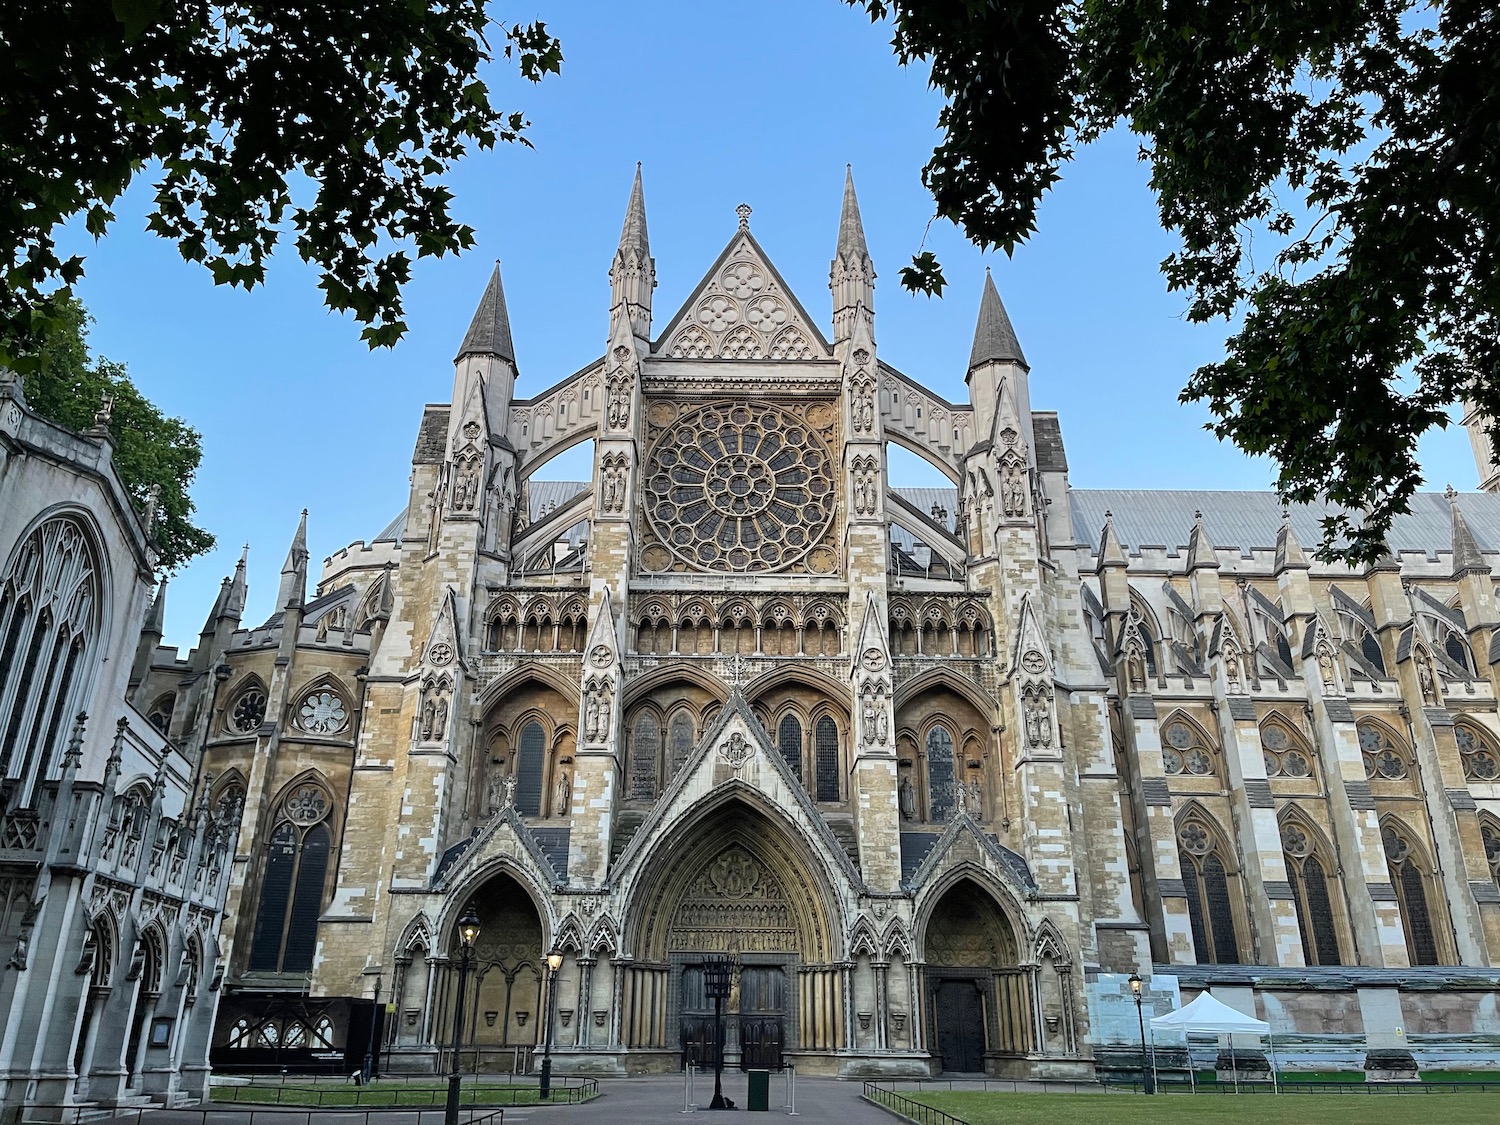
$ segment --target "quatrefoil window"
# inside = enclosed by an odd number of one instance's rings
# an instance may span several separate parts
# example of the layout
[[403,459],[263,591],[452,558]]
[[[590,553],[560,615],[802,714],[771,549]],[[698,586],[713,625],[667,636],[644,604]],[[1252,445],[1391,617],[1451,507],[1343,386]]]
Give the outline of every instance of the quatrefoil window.
[[685,413],[661,435],[648,456],[645,475],[646,514],[658,536],[676,556],[696,569],[736,573],[784,568],[802,557],[821,541],[835,513],[831,455],[823,440],[795,415],[766,403],[719,403]]
[[1207,749],[1201,745],[1200,740],[1194,729],[1185,722],[1175,721],[1168,724],[1164,731],[1166,746],[1163,750],[1163,760],[1164,772],[1170,775],[1183,775],[1207,776],[1213,772],[1213,760]]

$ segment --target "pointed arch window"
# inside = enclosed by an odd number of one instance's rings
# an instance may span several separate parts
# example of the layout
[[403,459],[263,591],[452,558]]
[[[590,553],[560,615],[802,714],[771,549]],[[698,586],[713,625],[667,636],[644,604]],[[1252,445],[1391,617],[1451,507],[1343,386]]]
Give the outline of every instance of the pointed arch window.
[[1401,780],[1409,777],[1411,773],[1410,751],[1386,727],[1373,721],[1360,721],[1356,728],[1367,780]]
[[954,740],[951,732],[944,725],[936,725],[930,729],[926,737],[925,756],[926,760],[930,817],[931,821],[945,821],[953,815],[955,802],[955,779]]
[[1419,857],[1417,850],[1405,832],[1388,822],[1382,829],[1382,839],[1391,880],[1396,892],[1410,960],[1413,965],[1440,965],[1437,937],[1430,903],[1428,870]]
[[1343,639],[1355,645],[1365,660],[1382,676],[1388,675],[1382,648],[1378,639],[1367,623],[1348,610],[1340,610],[1336,616]]
[[1500,753],[1496,752],[1494,739],[1475,725],[1468,723],[1460,723],[1455,725],[1455,739],[1461,758],[1466,780],[1489,782],[1500,779]]
[[840,800],[839,738],[837,725],[832,717],[825,715],[819,719],[815,727],[814,742],[817,800],[822,801],[836,801]]
[[311,971],[316,942],[317,920],[321,910],[332,839],[327,821],[332,806],[328,791],[312,781],[297,784],[278,805],[275,824],[266,846],[260,898],[248,965],[250,972],[303,973]]
[[654,710],[644,709],[637,714],[633,725],[630,750],[631,784],[630,796],[634,799],[649,800],[655,797],[657,784],[657,765],[662,755],[662,733],[661,722]]
[[175,707],[175,693],[169,692],[159,697],[149,708],[147,714],[148,723],[160,733],[166,736],[169,732],[172,718]]
[[1260,735],[1267,777],[1297,780],[1311,778],[1315,773],[1314,758],[1302,738],[1295,733],[1286,722],[1278,717],[1272,717],[1262,726]]
[[795,714],[787,714],[780,721],[777,738],[779,751],[798,780],[802,781],[802,746],[803,742],[802,725],[800,719]]
[[1212,776],[1217,773],[1217,753],[1196,725],[1180,718],[1170,720],[1162,727],[1164,772],[1169,775]]
[[1500,823],[1486,820],[1481,822],[1481,838],[1486,859],[1492,879],[1500,889]]
[[81,702],[77,697],[88,658],[97,647],[101,625],[99,610],[102,594],[98,556],[82,526],[68,517],[47,519],[21,543],[0,582],[0,778],[19,779],[23,804],[29,804],[34,784],[54,763]]
[[1309,829],[1298,823],[1283,824],[1281,833],[1285,862],[1301,936],[1305,963],[1309,965],[1341,965],[1341,960],[1328,873],[1328,864]]
[[1434,647],[1439,648],[1449,661],[1466,677],[1473,677],[1475,671],[1473,655],[1467,637],[1462,632],[1447,621],[1434,616],[1424,615],[1423,619],[1427,626]]
[[1234,902],[1239,880],[1226,860],[1227,852],[1213,829],[1203,820],[1195,816],[1183,821],[1178,832],[1179,857],[1193,935],[1199,963],[1241,964]]
[[674,778],[686,763],[696,742],[696,730],[692,714],[684,709],[676,712],[670,722],[667,743],[667,757],[668,779]]
[[515,795],[515,807],[521,815],[540,816],[546,753],[546,734],[540,722],[532,720],[525,723],[521,729],[517,758],[517,781]]

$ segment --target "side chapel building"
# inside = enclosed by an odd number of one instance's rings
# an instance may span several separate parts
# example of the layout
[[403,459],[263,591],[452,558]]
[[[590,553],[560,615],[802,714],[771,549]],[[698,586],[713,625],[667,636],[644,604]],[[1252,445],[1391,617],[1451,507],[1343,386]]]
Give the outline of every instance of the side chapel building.
[[[1272,494],[1072,489],[1057,414],[1032,408],[1029,365],[992,281],[984,288],[963,403],[945,401],[879,358],[874,327],[874,279],[852,182],[846,183],[831,275],[831,333],[792,294],[748,227],[749,211],[681,310],[654,317],[655,271],[638,173],[612,264],[605,354],[547,389],[522,391],[498,267],[458,351],[452,400],[423,410],[405,511],[383,532],[328,559],[310,597],[303,524],[291,546],[273,618],[232,632],[196,709],[181,710],[182,659],[153,659],[141,695],[173,732],[200,713],[209,802],[244,805],[224,927],[234,940],[215,1033],[216,1066],[304,1065],[374,1045],[386,1070],[431,1071],[451,1037],[458,918],[472,902],[482,923],[464,1033],[482,1067],[508,1069],[545,1040],[545,954],[562,951],[550,1032],[558,1069],[599,1074],[670,1070],[710,1041],[704,955],[737,959],[728,1033],[731,1061],[831,1073],[1092,1074],[1088,986],[1102,974],[1167,974],[1264,1015],[1286,1034],[1423,1053],[1441,1032],[1492,1053],[1500,988],[1500,615],[1492,572],[1500,542],[1500,495],[1420,495],[1394,529],[1391,555],[1365,570],[1315,564],[1303,549],[1319,511],[1283,512]],[[886,465],[891,444],[923,457],[953,482],[947,490],[890,487]],[[592,481],[545,482],[549,458],[592,441]]]

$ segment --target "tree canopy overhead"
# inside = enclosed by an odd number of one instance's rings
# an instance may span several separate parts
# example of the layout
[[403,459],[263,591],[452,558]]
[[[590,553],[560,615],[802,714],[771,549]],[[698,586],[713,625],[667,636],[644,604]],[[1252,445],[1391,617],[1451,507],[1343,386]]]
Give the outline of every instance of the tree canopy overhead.
[[92,427],[107,399],[111,405],[107,425],[113,446],[112,459],[116,472],[139,512],[153,514],[152,533],[161,570],[170,572],[215,545],[213,535],[193,523],[195,506],[188,492],[202,457],[199,433],[178,418],[169,417],[143,396],[128,376],[124,365],[88,353],[87,334],[91,319],[78,301],[70,299],[59,308],[55,325],[22,381],[27,405],[50,420],[80,433]]
[[497,110],[478,71],[492,58],[485,30],[497,30],[498,52],[533,82],[561,67],[560,47],[542,23],[492,25],[483,0],[350,0],[290,3],[273,0],[68,0],[0,5],[0,218],[0,362],[23,371],[36,363],[49,330],[67,331],[69,287],[83,274],[83,260],[59,255],[54,238],[58,226],[80,215],[96,237],[113,222],[112,205],[139,174],[156,176],[149,229],[177,242],[184,258],[208,268],[215,282],[249,287],[263,281],[267,258],[283,233],[292,232],[298,254],[319,270],[326,304],[356,317],[370,346],[393,344],[404,332],[401,292],[415,258],[459,251],[473,245],[474,231],[453,218],[443,177],[468,149],[524,140],[524,115]]
[[[1187,293],[1189,319],[1232,323],[1224,359],[1192,372],[1181,399],[1207,403],[1214,433],[1278,464],[1277,490],[1289,502],[1327,501],[1343,511],[1325,518],[1321,556],[1368,562],[1383,552],[1386,533],[1421,481],[1416,440],[1463,400],[1500,419],[1500,269],[1500,22],[1492,4],[1463,0],[1202,0],[1163,5],[1159,0],[847,0],[893,22],[898,59],[931,63],[931,83],[948,98],[938,120],[943,137],[921,174],[942,216],[958,223],[978,246],[1013,251],[1035,227],[1037,205],[1074,149],[1123,122],[1140,138],[1164,227],[1179,237],[1181,247],[1161,264],[1169,288]],[[943,284],[940,264],[926,252],[902,273],[907,288],[938,294]]]

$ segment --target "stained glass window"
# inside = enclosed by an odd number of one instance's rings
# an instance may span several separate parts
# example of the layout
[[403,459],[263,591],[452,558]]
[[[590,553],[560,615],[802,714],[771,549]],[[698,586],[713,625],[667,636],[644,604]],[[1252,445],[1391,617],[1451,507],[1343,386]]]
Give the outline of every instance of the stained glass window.
[[541,800],[545,762],[546,736],[540,722],[532,721],[524,725],[521,732],[517,757],[515,807],[522,815],[539,816],[541,811]]
[[1282,777],[1292,779],[1304,779],[1312,776],[1314,769],[1312,756],[1301,740],[1295,737],[1279,719],[1271,719],[1261,728],[1261,741],[1266,772],[1268,777]]
[[657,762],[661,759],[662,739],[660,722],[653,711],[644,710],[636,716],[630,749],[631,783],[630,796],[635,799],[653,799],[656,793]]
[[251,972],[310,972],[316,944],[317,920],[322,910],[324,889],[332,840],[325,820],[332,805],[325,789],[315,783],[299,784],[282,802],[277,814],[280,822],[270,836],[266,849],[260,897],[253,934],[249,966]]
[[1371,779],[1400,780],[1409,776],[1410,766],[1405,747],[1397,742],[1384,727],[1373,722],[1360,722],[1357,727],[1358,738],[1364,761],[1366,777]]
[[800,782],[802,775],[802,729],[800,721],[796,716],[788,714],[782,718],[778,730],[778,747],[783,757],[794,774]]
[[1216,835],[1203,821],[1193,817],[1181,823],[1178,832],[1179,860],[1197,956],[1200,963],[1240,964],[1234,902],[1239,880],[1231,874],[1220,853]]
[[931,821],[944,821],[953,815],[955,799],[954,744],[951,733],[943,726],[935,726],[928,734],[926,742],[926,755],[928,779],[928,793]]
[[[839,742],[837,725],[831,717],[825,716],[818,720],[815,730],[815,757],[817,800],[822,801],[836,801],[840,799],[839,770]],[[952,769],[950,744],[950,775]]]
[[1206,776],[1215,773],[1215,756],[1195,727],[1183,720],[1174,720],[1167,723],[1163,730],[1163,769],[1169,775],[1183,775]]
[[1282,830],[1284,856],[1303,948],[1305,962],[1309,965],[1339,965],[1341,960],[1327,875],[1322,862],[1314,852],[1314,843],[1307,830],[1296,824],[1286,824]]
[[1392,825],[1388,824],[1382,828],[1382,841],[1386,855],[1392,883],[1396,891],[1410,960],[1413,965],[1435,965],[1440,963],[1426,885],[1426,875],[1409,840]]
[[668,738],[668,767],[670,775],[673,778],[686,762],[694,747],[696,740],[695,724],[692,716],[685,711],[679,710],[671,719]]
[[1493,879],[1500,888],[1500,826],[1487,822],[1481,824],[1481,837],[1487,862]]

